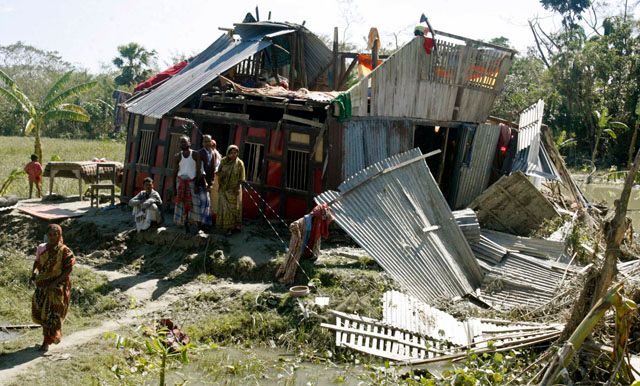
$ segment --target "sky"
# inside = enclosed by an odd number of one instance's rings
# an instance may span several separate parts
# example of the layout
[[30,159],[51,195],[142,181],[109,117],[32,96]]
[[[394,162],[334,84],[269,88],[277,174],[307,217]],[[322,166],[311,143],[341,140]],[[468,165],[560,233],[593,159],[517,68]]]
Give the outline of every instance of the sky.
[[394,34],[399,35],[399,43],[407,42],[422,13],[426,14],[433,28],[469,38],[486,40],[500,36],[506,36],[515,48],[523,52],[534,43],[526,20],[537,16],[551,29],[558,21],[535,0],[494,0],[481,2],[470,0],[395,0],[332,0],[316,1],[294,0],[239,0],[227,1],[183,0],[113,0],[107,1],[87,0],[0,0],[0,45],[8,45],[19,41],[46,50],[59,52],[63,59],[92,72],[98,72],[111,65],[111,61],[117,54],[117,46],[135,41],[148,49],[155,49],[158,54],[158,67],[163,68],[170,66],[172,56],[197,54],[223,33],[217,27],[232,27],[233,23],[241,22],[247,12],[254,12],[258,5],[260,20],[265,20],[271,10],[271,20],[302,23],[314,33],[333,36],[333,27],[338,26],[340,35],[364,48],[364,38],[372,26],[378,28],[383,46],[395,46]]

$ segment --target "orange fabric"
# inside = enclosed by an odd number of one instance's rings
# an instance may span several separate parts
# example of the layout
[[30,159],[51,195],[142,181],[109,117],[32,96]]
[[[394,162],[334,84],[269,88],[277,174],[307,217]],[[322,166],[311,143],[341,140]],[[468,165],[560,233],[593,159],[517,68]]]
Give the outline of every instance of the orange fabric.
[[322,237],[326,239],[329,235],[329,226],[333,220],[330,208],[325,204],[320,204],[315,206],[311,213],[312,219],[312,227],[308,243],[304,252],[304,256],[307,257],[313,255],[314,248],[319,239]]
[[32,161],[25,165],[24,170],[27,174],[30,182],[40,182],[42,178],[43,168],[41,164],[36,161]]
[[38,255],[35,265],[38,273],[35,277],[36,289],[32,298],[32,320],[43,327],[44,343],[49,344],[59,343],[62,335],[62,325],[67,313],[70,302],[71,288],[70,271],[75,262],[74,255],[68,247],[63,244],[61,228],[57,224],[52,224],[48,227],[58,231],[58,240],[48,245],[45,251]]
[[[372,58],[370,54],[358,54],[357,57],[358,63],[363,66],[370,70],[374,69],[373,68],[372,63]],[[383,60],[379,59],[378,60],[378,65],[382,64]]]

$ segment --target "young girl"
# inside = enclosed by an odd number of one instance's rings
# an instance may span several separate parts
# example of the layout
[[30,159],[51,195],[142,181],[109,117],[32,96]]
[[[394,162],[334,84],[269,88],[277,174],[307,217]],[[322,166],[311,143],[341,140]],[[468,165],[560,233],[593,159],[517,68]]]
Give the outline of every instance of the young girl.
[[29,185],[29,198],[32,198],[33,186],[35,184],[37,191],[37,197],[40,198],[41,196],[41,185],[43,169],[41,164],[38,161],[37,155],[33,154],[31,156],[31,162],[25,165],[24,170],[28,175]]

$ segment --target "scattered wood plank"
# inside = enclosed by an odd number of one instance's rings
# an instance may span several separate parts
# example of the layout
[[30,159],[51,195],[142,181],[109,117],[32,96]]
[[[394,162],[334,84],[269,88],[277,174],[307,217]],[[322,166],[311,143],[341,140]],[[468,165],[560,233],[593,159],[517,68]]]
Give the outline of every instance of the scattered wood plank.
[[326,126],[324,125],[326,124],[315,121],[295,116],[288,114],[283,114],[283,115],[282,119],[285,120],[303,124],[310,126],[315,127],[322,129]]
[[203,109],[178,108],[177,111],[179,113],[188,113],[188,114],[204,116],[209,117],[217,117],[238,119],[242,119],[247,120],[250,118],[249,114],[244,114],[227,112],[215,111]]

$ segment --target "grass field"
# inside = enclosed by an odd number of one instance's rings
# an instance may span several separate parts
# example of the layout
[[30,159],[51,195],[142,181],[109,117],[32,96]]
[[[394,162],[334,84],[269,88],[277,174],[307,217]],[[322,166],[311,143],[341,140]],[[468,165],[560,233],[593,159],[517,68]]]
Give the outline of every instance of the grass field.
[[[64,161],[82,161],[100,158],[122,162],[124,161],[125,143],[106,140],[84,140],[62,139],[42,138],[43,156],[43,166],[52,159]],[[25,164],[30,161],[30,156],[33,152],[34,141],[33,137],[10,137],[0,136],[0,186],[14,169],[22,170]],[[77,180],[62,178],[56,178],[53,192],[63,195],[77,195]],[[8,191],[9,194],[15,194],[22,198],[28,197],[28,181],[26,176],[22,176],[12,183]],[[48,193],[48,178],[44,178],[43,183],[43,193]]]

